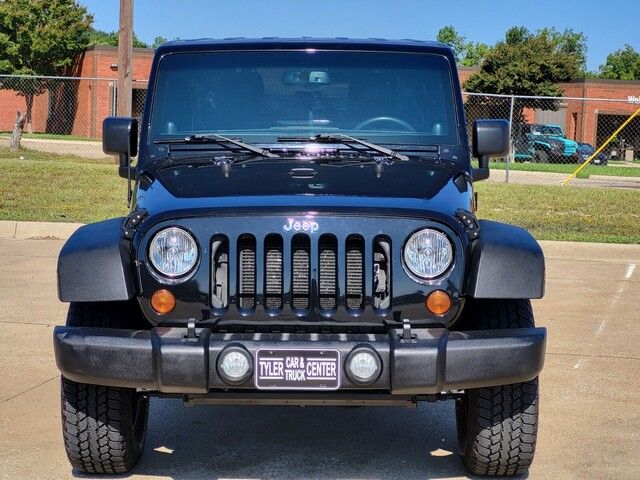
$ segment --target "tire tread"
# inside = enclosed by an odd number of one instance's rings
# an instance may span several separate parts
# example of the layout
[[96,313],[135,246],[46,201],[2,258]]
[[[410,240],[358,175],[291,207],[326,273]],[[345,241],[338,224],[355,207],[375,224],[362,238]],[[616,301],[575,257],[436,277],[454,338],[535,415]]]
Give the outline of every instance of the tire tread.
[[[462,456],[465,464],[470,471],[477,475],[496,476],[520,475],[526,473],[533,460],[536,442],[538,418],[538,378],[527,382],[469,390],[456,406],[458,422],[464,422],[460,439]],[[534,327],[534,321],[530,302],[526,300],[487,300],[474,302],[472,309],[477,329],[501,329]]]
[[[134,430],[132,415],[132,404],[137,394],[133,389],[95,385],[80,383],[61,377],[61,410],[63,437],[64,444],[69,461],[74,468],[85,473],[124,473],[130,470],[141,457],[146,430],[148,410],[148,399],[142,399],[140,415],[143,415],[141,431],[137,439]],[[67,325],[115,328],[119,327],[123,318],[133,318],[121,315],[127,311],[131,315],[131,305],[111,303],[106,304],[71,303],[67,320]]]

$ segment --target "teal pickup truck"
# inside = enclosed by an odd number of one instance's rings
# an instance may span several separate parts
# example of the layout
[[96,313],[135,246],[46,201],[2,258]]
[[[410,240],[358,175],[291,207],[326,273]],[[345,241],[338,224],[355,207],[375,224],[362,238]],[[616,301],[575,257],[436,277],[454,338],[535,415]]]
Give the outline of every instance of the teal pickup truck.
[[534,163],[578,163],[580,159],[577,142],[566,138],[562,128],[558,125],[548,124],[528,124],[522,123],[515,126],[514,138],[515,150],[515,160],[519,162],[530,161]]

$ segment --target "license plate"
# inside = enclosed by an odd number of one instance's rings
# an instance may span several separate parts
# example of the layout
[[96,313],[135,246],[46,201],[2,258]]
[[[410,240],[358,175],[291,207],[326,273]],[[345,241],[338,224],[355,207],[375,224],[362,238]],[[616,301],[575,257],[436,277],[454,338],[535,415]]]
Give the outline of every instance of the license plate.
[[257,389],[269,390],[335,390],[339,388],[340,382],[340,354],[338,350],[309,349],[260,349],[256,352],[255,369],[255,384]]

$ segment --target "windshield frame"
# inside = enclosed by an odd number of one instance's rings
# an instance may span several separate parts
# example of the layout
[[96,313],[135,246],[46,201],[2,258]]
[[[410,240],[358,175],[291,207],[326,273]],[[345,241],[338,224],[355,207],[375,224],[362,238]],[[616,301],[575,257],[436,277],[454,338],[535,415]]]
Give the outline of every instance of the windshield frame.
[[[386,50],[355,48],[351,49],[329,48],[328,47],[308,49],[296,47],[297,48],[261,48],[213,49],[177,51],[169,51],[158,56],[154,62],[153,79],[149,86],[152,90],[152,94],[146,100],[141,140],[141,145],[150,148],[157,142],[158,138],[152,136],[152,121],[157,99],[159,74],[162,61],[170,56],[195,54],[206,55],[215,54],[272,53],[303,52],[307,51],[350,54],[355,53],[404,55],[438,57],[447,64],[446,73],[448,86],[447,90],[450,95],[451,107],[452,131],[451,136],[455,137],[456,143],[449,142],[439,143],[435,145],[461,148],[466,140],[466,126],[461,127],[461,113],[460,104],[462,100],[461,93],[456,91],[460,81],[452,74],[458,70],[451,63],[451,59],[442,52],[432,51],[397,50]],[[433,143],[418,143],[412,142],[400,143],[395,139],[388,141],[381,140],[383,135],[358,135],[357,136],[380,145],[391,145],[398,149],[409,150],[413,147],[417,149],[434,145]],[[277,145],[276,137],[289,133],[274,131],[274,142],[255,142],[255,144],[264,147]],[[343,134],[350,131],[353,136],[352,130],[338,129],[332,133]],[[209,134],[214,135],[219,134],[220,130],[211,130]],[[234,138],[241,134],[231,133]],[[332,132],[323,132],[331,136]],[[364,134],[371,131],[363,131]],[[415,132],[419,134],[424,132]],[[404,132],[396,132],[400,134]]]

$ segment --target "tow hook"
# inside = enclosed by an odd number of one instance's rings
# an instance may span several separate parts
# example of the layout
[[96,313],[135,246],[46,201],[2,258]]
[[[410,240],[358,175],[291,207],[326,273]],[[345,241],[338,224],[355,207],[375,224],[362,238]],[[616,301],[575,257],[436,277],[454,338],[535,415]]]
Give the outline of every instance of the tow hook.
[[184,338],[189,339],[197,339],[198,337],[196,333],[195,320],[195,318],[190,318],[187,324],[187,333]]
[[416,335],[412,333],[412,328],[409,319],[403,319],[403,329],[401,339],[400,337],[401,342],[410,342],[416,339]]

